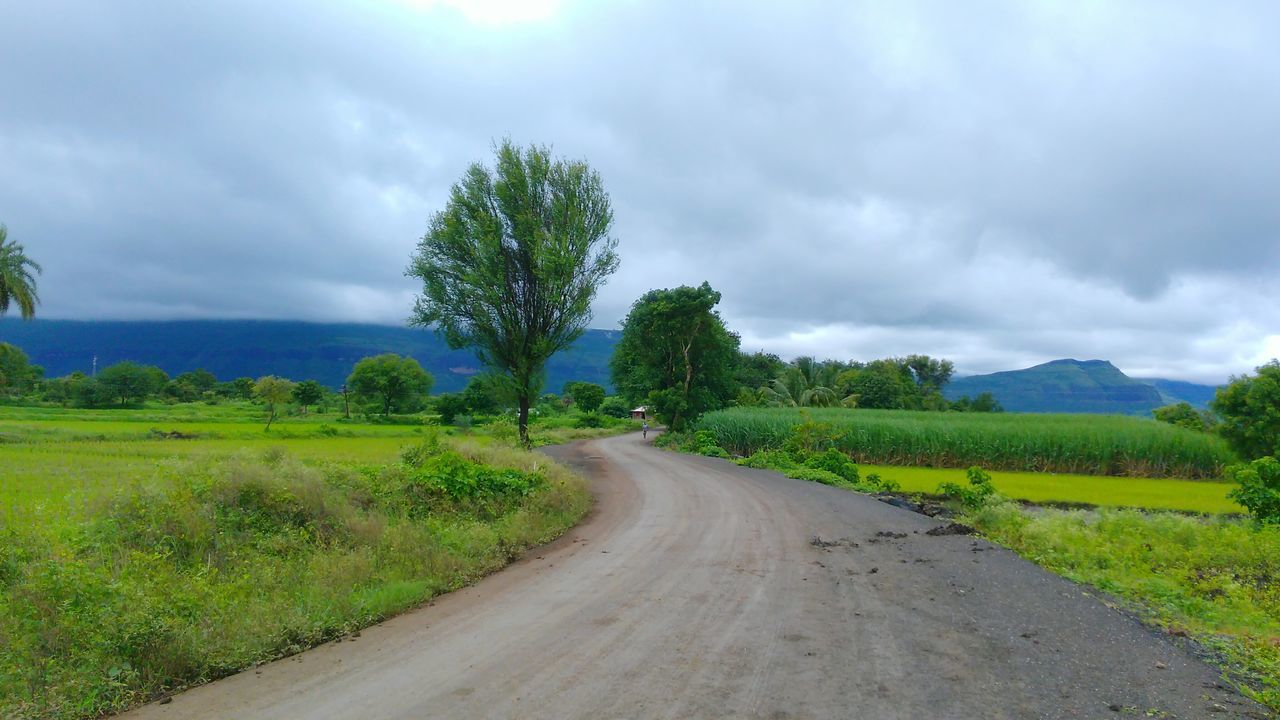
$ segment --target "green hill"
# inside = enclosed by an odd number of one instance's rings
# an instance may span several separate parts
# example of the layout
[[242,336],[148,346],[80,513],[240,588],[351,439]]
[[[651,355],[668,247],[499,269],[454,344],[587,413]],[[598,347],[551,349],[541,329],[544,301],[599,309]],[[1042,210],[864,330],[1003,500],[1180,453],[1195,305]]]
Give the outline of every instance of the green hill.
[[[0,340],[22,347],[34,362],[44,367],[46,377],[62,376],[75,371],[89,373],[96,355],[98,369],[125,360],[158,366],[171,375],[202,368],[225,380],[243,376],[256,377],[272,374],[297,380],[314,379],[333,388],[342,385],[355,362],[368,356],[389,352],[412,356],[436,378],[433,393],[460,390],[482,367],[472,352],[451,350],[433,332],[403,327],[362,324],[328,324],[291,321],[89,321],[0,319]],[[608,386],[608,364],[618,332],[590,329],[573,347],[553,357],[548,365],[546,389],[556,393],[569,380],[596,382]]]
[[1218,386],[1205,385],[1181,381],[1170,380],[1158,378],[1134,378],[1139,382],[1151,385],[1160,392],[1164,400],[1164,404],[1172,404],[1180,402],[1186,402],[1199,409],[1207,408],[1209,403],[1215,396]]
[[950,400],[965,395],[972,397],[984,392],[991,392],[1006,410],[1017,412],[1057,412],[1080,413],[1145,414],[1167,402],[1155,386],[1137,381],[1127,376],[1108,361],[1063,359],[1024,369],[955,379],[944,388],[944,395]]

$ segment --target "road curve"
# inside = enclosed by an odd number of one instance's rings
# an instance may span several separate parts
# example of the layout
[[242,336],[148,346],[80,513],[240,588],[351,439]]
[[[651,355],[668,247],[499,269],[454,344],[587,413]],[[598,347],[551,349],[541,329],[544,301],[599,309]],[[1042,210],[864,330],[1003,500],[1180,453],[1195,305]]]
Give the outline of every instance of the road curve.
[[1219,674],[1181,648],[1082,590],[989,543],[966,536],[928,536],[941,523],[859,495],[717,460],[660,452],[633,435],[557,448],[552,453],[592,476],[598,508],[564,538],[476,585],[335,643],[198,688],[125,715],[129,718],[368,718],[864,718],[868,720],[947,718],[1269,718],[1265,711],[1221,684]]

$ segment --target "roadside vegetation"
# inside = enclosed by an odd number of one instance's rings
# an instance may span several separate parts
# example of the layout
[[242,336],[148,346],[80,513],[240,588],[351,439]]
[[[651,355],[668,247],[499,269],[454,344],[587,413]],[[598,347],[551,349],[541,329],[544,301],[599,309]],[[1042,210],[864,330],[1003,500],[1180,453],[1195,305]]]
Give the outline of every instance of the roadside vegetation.
[[[333,639],[474,580],[576,523],[590,504],[583,481],[543,457],[514,449],[517,435],[514,413],[479,380],[462,412],[446,424],[434,408],[438,395],[419,413],[382,415],[385,400],[355,401],[348,419],[340,395],[326,389],[324,398],[276,396],[275,422],[264,432],[269,399],[165,403],[160,394],[129,408],[67,408],[39,399],[37,383],[28,395],[0,406],[0,655],[0,717],[82,718],[113,711]],[[583,409],[567,395],[544,395],[533,409],[529,432],[535,445],[631,430],[635,422]],[[590,403],[608,404],[602,390],[574,386]]]
[[834,445],[861,464],[961,468],[974,465],[1003,470],[1145,477],[1218,478],[1235,457],[1226,443],[1217,437],[1147,420],[1122,416],[1074,415],[1030,415],[999,413],[938,413],[852,409],[733,408],[706,414],[696,427],[713,434],[717,445],[736,455],[748,456],[760,450],[780,449],[794,430],[809,419],[831,426]]

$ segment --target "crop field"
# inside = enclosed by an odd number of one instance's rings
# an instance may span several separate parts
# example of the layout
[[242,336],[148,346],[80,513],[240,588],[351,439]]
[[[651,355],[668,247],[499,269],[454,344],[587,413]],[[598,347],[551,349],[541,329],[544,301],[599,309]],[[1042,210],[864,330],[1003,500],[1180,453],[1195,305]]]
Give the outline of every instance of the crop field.
[[698,429],[711,432],[717,445],[734,454],[749,455],[760,449],[780,449],[797,428],[808,422],[808,432],[828,434],[837,447],[860,464],[946,468],[958,468],[976,465],[992,470],[1156,478],[1220,478],[1224,467],[1236,459],[1221,439],[1141,418],[1095,415],[944,413],[875,410],[764,408],[733,408],[706,414],[698,423]]
[[[474,580],[578,522],[590,504],[584,481],[540,456],[510,449],[499,437],[511,429],[500,424],[460,437],[451,429],[342,419],[335,413],[285,417],[264,433],[263,409],[247,403],[211,406],[196,404],[102,411],[0,407],[0,717],[91,718],[332,639]],[[534,428],[536,442],[610,433],[611,429],[573,429],[567,415]]]
[[[1213,481],[1192,481],[1169,478],[1131,478],[1066,474],[990,471],[993,483],[1000,493],[1010,498],[1038,503],[1084,504],[1102,507],[1135,508],[1211,514],[1232,514],[1245,512],[1243,508],[1226,497],[1235,484]],[[950,482],[963,485],[966,481],[964,470],[955,469],[860,465],[862,474],[874,473],[899,484],[903,492],[934,494],[941,483]]]

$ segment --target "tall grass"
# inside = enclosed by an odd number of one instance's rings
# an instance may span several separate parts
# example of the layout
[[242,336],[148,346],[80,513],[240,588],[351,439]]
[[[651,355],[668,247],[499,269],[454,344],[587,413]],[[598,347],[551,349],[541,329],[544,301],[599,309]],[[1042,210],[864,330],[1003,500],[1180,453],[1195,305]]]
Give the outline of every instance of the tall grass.
[[583,481],[546,458],[492,444],[428,442],[405,453],[402,461],[383,465],[306,464],[278,449],[157,466],[151,475],[62,510],[72,516],[0,516],[0,717],[84,718],[118,710],[184,686],[213,679],[346,633],[464,584],[508,562],[525,548],[551,538],[579,521],[590,503]]
[[856,462],[869,464],[944,467],[982,466],[989,469],[1144,477],[1217,478],[1234,457],[1220,438],[1138,418],[1104,415],[947,413],[875,410],[762,408],[733,408],[704,415],[697,428],[712,432],[718,445],[735,454],[749,455],[758,450],[781,448],[796,427],[808,420],[831,425],[837,447],[850,455]]

